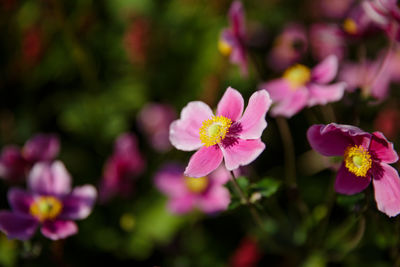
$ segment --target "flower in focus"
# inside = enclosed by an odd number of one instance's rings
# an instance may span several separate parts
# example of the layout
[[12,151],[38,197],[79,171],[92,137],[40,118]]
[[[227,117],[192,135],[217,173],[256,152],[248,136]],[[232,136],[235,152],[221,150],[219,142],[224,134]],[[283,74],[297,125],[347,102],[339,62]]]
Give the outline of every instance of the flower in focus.
[[340,82],[332,84],[327,84],[335,78],[338,68],[338,61],[336,56],[332,55],[327,58],[311,70],[305,66],[300,64],[296,64],[285,71],[282,78],[277,79],[261,84],[260,87],[268,91],[274,104],[270,113],[274,116],[280,116],[291,117],[306,106],[324,105],[329,102],[337,101],[342,98],[344,90],[346,86],[345,82]]
[[364,190],[372,181],[375,193],[375,199],[379,210],[389,216],[396,216],[400,211],[400,179],[396,170],[388,164],[398,161],[398,156],[392,145],[381,132],[367,133],[356,127],[347,125],[340,125],[333,123],[328,125],[314,125],[310,127],[307,133],[308,140],[312,148],[323,155],[328,156],[344,156],[343,162],[338,172],[335,184],[335,190],[340,193],[350,195],[358,193]]
[[230,61],[234,64],[239,65],[243,76],[247,76],[248,71],[247,66],[247,55],[245,42],[246,38],[245,23],[244,12],[242,4],[240,1],[234,1],[231,6],[229,12],[230,27],[224,29],[221,33],[220,38],[218,44],[218,48],[221,53],[226,56],[230,56]]
[[1,153],[0,160],[0,176],[9,181],[14,182],[23,181],[33,164],[40,161],[51,161],[58,155],[60,147],[59,138],[53,134],[37,134],[27,141],[22,149],[12,145],[4,147]]
[[170,140],[173,146],[180,150],[191,151],[199,149],[190,159],[189,163],[185,171],[185,175],[191,177],[202,177],[207,175],[217,168],[224,158],[226,168],[231,171],[241,166],[247,165],[253,161],[261,154],[266,145],[261,141],[261,136],[263,131],[267,125],[265,118],[266,113],[270,107],[271,101],[268,93],[264,90],[257,91],[251,96],[247,107],[243,114],[244,101],[240,93],[236,90],[229,87],[218,104],[216,115],[215,116],[209,106],[200,101],[191,102],[182,110],[180,119],[173,122],[170,127]]
[[170,149],[171,145],[169,141],[169,126],[172,121],[176,119],[176,114],[174,110],[171,106],[164,104],[150,103],[145,106],[141,110],[138,115],[138,123],[140,127],[149,138],[150,144],[156,150],[161,152],[166,151]]
[[230,260],[230,265],[228,266],[235,267],[247,267],[258,266],[258,262],[260,261],[261,257],[261,252],[258,246],[258,245],[254,239],[250,237],[245,237],[240,243],[239,245],[232,256]]
[[132,191],[134,178],[142,172],[145,167],[145,161],[137,147],[136,137],[132,134],[124,133],[117,138],[114,147],[114,152],[108,159],[105,165],[99,191],[101,201],[105,202],[116,195],[119,194],[126,197],[130,195]]
[[273,47],[268,57],[270,67],[276,70],[281,71],[288,67],[299,60],[303,56],[306,51],[307,47],[307,41],[306,32],[303,26],[298,24],[288,24],[284,29],[282,33],[275,39]]
[[52,162],[54,163],[42,162],[35,164],[30,173],[28,179],[28,191],[17,188],[11,188],[8,193],[8,200],[11,207],[12,211],[0,211],[0,230],[4,232],[9,238],[14,238],[24,240],[31,238],[39,226],[43,235],[52,240],[62,239],[77,233],[78,228],[74,220],[84,219],[90,214],[96,199],[97,193],[95,189],[92,185],[87,185],[76,187],[71,191],[71,178],[63,163],[59,161]]
[[338,25],[334,24],[329,24],[317,23],[310,26],[310,44],[312,53],[315,59],[322,60],[330,55],[336,55],[339,61],[343,59],[346,53],[346,49],[345,37],[343,32]]
[[184,168],[178,165],[172,164],[167,165],[158,172],[155,177],[155,184],[158,189],[169,197],[168,208],[172,213],[177,213],[179,214],[186,213],[196,208],[206,213],[212,213],[224,210],[226,210],[230,202],[230,194],[227,188],[223,186],[230,178],[230,173],[222,167],[219,167],[208,175],[200,178],[196,178],[188,177],[183,174]]

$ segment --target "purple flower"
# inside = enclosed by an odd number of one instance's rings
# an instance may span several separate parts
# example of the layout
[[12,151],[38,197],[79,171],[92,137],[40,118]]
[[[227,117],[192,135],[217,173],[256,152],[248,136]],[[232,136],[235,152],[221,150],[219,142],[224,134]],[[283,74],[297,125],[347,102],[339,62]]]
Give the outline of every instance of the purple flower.
[[268,57],[268,60],[270,67],[276,70],[281,71],[298,61],[303,56],[307,49],[307,38],[305,29],[302,25],[296,24],[288,24],[284,29],[280,35],[275,39],[273,47]]
[[143,107],[138,116],[138,123],[141,128],[148,137],[151,145],[156,150],[161,152],[169,150],[171,147],[169,140],[169,126],[172,121],[176,119],[176,113],[172,107],[166,104],[150,103]]
[[245,42],[246,40],[246,36],[245,23],[244,12],[242,4],[240,1],[234,1],[231,6],[229,12],[230,27],[224,29],[221,33],[220,38],[218,43],[218,47],[221,53],[226,56],[230,55],[230,61],[234,64],[240,65],[242,75],[246,77],[248,73],[247,62],[247,54]]
[[9,238],[14,238],[24,240],[31,238],[39,226],[43,235],[50,239],[55,240],[65,238],[71,235],[76,234],[78,230],[77,226],[73,220],[78,220],[86,218],[90,213],[95,202],[97,193],[93,186],[87,185],[76,187],[71,191],[71,178],[63,163],[59,161],[52,162],[54,163],[42,162],[35,164],[30,173],[28,179],[28,191],[17,188],[11,188],[8,193],[8,200],[11,207],[12,211],[0,211],[0,230],[4,232]]
[[310,26],[310,42],[311,50],[313,55],[317,60],[321,60],[333,54],[340,60],[344,58],[346,51],[345,37],[343,32],[338,25],[334,24],[329,24],[317,23]]
[[125,133],[117,138],[114,148],[114,152],[107,161],[104,168],[103,177],[100,186],[100,198],[102,202],[108,201],[111,198],[118,194],[126,197],[130,195],[132,191],[134,178],[142,172],[145,166],[145,162],[139,150],[138,150],[136,138],[133,134]]
[[345,33],[350,37],[361,37],[372,30],[374,28],[372,22],[370,18],[366,13],[364,9],[360,6],[362,5],[357,5],[350,11],[346,18],[343,22],[342,27]]
[[0,158],[0,176],[11,182],[18,182],[23,181],[33,164],[40,161],[51,161],[58,155],[60,146],[57,136],[53,134],[37,134],[27,141],[22,149],[19,148],[13,145],[7,146],[3,148]]
[[340,82],[333,84],[327,84],[335,78],[338,67],[338,62],[337,57],[332,55],[327,58],[311,70],[305,66],[300,64],[297,64],[287,69],[284,73],[282,78],[276,79],[265,83],[260,86],[269,92],[274,104],[270,113],[274,116],[280,116],[291,117],[294,115],[306,106],[324,105],[329,102],[337,101],[342,98],[346,84],[344,82]]
[[314,125],[310,127],[307,133],[308,140],[312,148],[323,155],[328,156],[343,156],[344,160],[338,172],[335,184],[335,190],[340,193],[349,195],[358,193],[364,190],[372,180],[375,193],[375,199],[379,210],[390,216],[395,216],[400,213],[400,179],[396,170],[388,164],[398,161],[398,156],[391,142],[390,144],[381,132],[367,133],[356,127],[347,125],[340,125],[332,123],[327,125]]
[[266,146],[261,140],[261,135],[267,124],[265,120],[265,115],[269,108],[271,101],[268,93],[264,90],[257,91],[251,96],[247,107],[243,114],[244,101],[240,93],[236,90],[229,87],[218,104],[217,111],[215,116],[209,106],[200,101],[191,102],[182,110],[180,119],[173,122],[170,127],[170,140],[173,146],[180,150],[188,151],[199,150],[193,154],[185,171],[185,175],[191,177],[199,177],[206,176],[218,167],[224,158],[226,169],[232,170],[250,163],[256,159],[262,152]]
[[230,176],[229,172],[222,167],[219,167],[208,175],[200,178],[193,178],[184,176],[183,172],[184,168],[178,165],[170,164],[159,170],[155,177],[155,184],[158,189],[169,197],[168,208],[171,212],[180,214],[189,212],[195,208],[199,209],[206,213],[212,213],[224,210],[226,210],[230,202],[230,193],[223,185],[229,180]]
[[315,1],[315,8],[325,15],[326,17],[336,19],[340,19],[344,17],[350,8],[354,1],[355,0],[334,0],[336,1],[328,0],[319,0]]

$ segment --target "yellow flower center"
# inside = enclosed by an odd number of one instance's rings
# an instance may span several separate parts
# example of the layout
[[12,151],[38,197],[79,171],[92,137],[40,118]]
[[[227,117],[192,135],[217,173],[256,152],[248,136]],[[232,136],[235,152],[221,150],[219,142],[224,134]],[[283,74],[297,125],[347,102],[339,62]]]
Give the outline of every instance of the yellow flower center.
[[230,119],[223,116],[213,116],[211,119],[204,121],[201,128],[200,129],[200,139],[203,144],[207,147],[213,146],[223,140],[228,132],[232,122]]
[[35,217],[40,221],[42,222],[46,220],[50,220],[55,218],[56,217],[61,213],[62,209],[62,203],[56,198],[52,196],[42,196],[35,199],[35,201],[31,204],[30,209],[30,214]]
[[343,23],[343,28],[347,33],[352,34],[356,34],[358,29],[357,25],[353,19],[347,18]]
[[200,193],[204,192],[207,188],[209,184],[209,180],[207,176],[198,178],[186,177],[185,175],[184,180],[185,178],[185,183],[187,187],[189,190],[190,191],[194,193]]
[[372,166],[372,162],[371,157],[369,153],[364,147],[355,145],[356,146],[349,146],[346,150],[344,156],[345,165],[346,167],[349,171],[357,176],[362,177],[366,177],[366,175],[368,171],[371,167]]
[[290,85],[292,90],[295,90],[300,87],[304,85],[309,81],[311,77],[311,73],[310,69],[305,66],[301,64],[297,64],[289,68],[284,72],[283,77],[285,79],[289,82]]
[[228,43],[222,39],[221,38],[218,42],[218,49],[223,56],[229,56],[231,54],[232,50],[232,46]]

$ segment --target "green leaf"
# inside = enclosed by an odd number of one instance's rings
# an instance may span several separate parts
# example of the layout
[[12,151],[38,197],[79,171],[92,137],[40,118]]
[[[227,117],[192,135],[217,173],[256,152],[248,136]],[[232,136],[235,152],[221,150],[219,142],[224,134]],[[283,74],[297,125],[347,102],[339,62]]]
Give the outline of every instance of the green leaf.
[[266,177],[256,183],[252,184],[252,186],[251,186],[254,191],[259,193],[264,197],[269,197],[276,193],[279,188],[281,184],[281,181],[275,179],[270,177]]

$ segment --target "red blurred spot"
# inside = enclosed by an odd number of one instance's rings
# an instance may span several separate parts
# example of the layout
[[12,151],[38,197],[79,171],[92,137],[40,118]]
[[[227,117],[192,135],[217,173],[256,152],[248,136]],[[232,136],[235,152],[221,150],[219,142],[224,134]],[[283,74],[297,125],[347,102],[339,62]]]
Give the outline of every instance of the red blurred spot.
[[242,240],[232,256],[230,260],[230,266],[233,267],[250,267],[257,266],[257,264],[261,258],[261,253],[256,242],[251,238],[247,237]]

